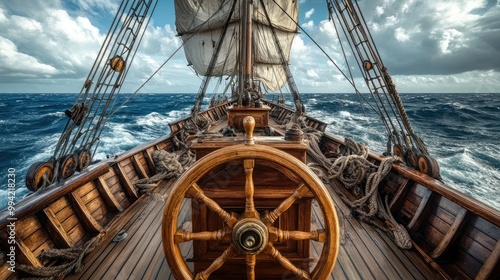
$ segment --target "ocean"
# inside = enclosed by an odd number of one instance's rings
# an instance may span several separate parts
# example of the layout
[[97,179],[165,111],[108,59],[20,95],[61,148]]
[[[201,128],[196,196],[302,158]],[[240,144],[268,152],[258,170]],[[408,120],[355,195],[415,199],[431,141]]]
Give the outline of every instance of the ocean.
[[[495,208],[500,209],[500,94],[402,94],[401,96],[415,131],[426,143],[430,152],[437,160],[440,165],[442,178],[446,184]],[[16,200],[20,199],[29,193],[25,186],[25,173],[32,163],[49,159],[53,154],[55,146],[67,120],[63,110],[71,109],[77,94],[0,94],[0,181],[0,210],[7,206],[7,174],[14,172],[16,180]],[[100,146],[94,159],[104,159],[161,136],[170,134],[168,123],[189,114],[195,95],[189,94],[138,94],[111,118],[101,136]],[[328,123],[328,132],[368,144],[374,152],[383,152],[387,141],[385,131],[377,115],[370,111],[363,112],[355,94],[303,94],[302,98],[309,115]],[[126,98],[127,94],[122,94],[121,99]]]

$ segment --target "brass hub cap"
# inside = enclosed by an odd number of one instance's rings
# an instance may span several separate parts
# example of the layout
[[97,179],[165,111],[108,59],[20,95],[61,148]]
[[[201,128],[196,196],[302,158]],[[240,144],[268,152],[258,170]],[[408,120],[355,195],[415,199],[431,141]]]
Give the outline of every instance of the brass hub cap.
[[258,254],[264,249],[268,242],[268,233],[267,228],[262,222],[257,219],[252,218],[248,218],[240,221],[236,224],[234,228],[232,233],[233,243],[238,249],[241,253],[249,255],[250,254]]

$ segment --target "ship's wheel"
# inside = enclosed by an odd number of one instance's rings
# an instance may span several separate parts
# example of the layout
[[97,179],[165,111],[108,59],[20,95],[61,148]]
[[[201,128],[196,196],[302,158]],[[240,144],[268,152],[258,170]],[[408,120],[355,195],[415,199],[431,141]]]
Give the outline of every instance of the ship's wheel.
[[[252,136],[253,126],[253,118],[245,119],[246,139],[246,144],[232,146],[219,149],[200,159],[177,180],[166,203],[163,215],[162,228],[162,236],[164,252],[170,268],[176,279],[208,279],[211,273],[222,267],[226,261],[237,256],[244,256],[247,269],[247,279],[255,279],[255,267],[259,265],[256,261],[258,254],[266,254],[275,260],[283,267],[296,275],[297,279],[327,279],[335,264],[339,246],[339,227],[337,214],[332,200],[321,181],[304,163],[287,153],[268,146],[253,144]],[[217,202],[206,196],[199,184],[202,177],[217,167],[228,163],[240,161],[245,171],[245,184],[244,188],[245,198],[244,212],[239,215],[227,212]],[[274,210],[259,213],[255,207],[253,178],[259,174],[253,174],[255,161],[265,162],[284,174],[299,179],[300,183],[291,196],[285,199]],[[273,226],[274,222],[298,200],[309,192],[313,194],[323,214],[324,228],[307,232],[282,230]],[[182,204],[185,198],[190,198],[204,204],[224,221],[224,227],[217,231],[192,232],[179,229],[178,220]],[[226,241],[230,244],[224,252],[210,264],[208,268],[194,275],[185,262],[179,245],[192,240],[201,240]],[[313,240],[323,243],[323,248],[316,265],[310,272],[297,267],[279,252],[273,244],[287,240]]]

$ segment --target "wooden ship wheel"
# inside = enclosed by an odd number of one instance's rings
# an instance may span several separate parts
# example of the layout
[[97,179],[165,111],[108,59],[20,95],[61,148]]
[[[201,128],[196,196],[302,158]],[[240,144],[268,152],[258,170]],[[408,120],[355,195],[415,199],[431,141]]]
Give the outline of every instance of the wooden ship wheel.
[[[254,119],[250,117],[244,120],[246,135],[245,143],[221,148],[201,158],[179,178],[167,200],[163,215],[162,228],[162,236],[164,252],[168,263],[176,279],[206,279],[220,268],[227,276],[243,271],[243,277],[248,279],[261,278],[270,278],[259,271],[259,267],[273,263],[278,269],[283,269],[298,279],[324,279],[328,278],[335,264],[339,246],[339,227],[337,214],[331,198],[321,181],[304,163],[287,153],[272,147],[252,143]],[[218,168],[229,163],[239,165],[243,168],[240,191],[244,198],[238,200],[235,195],[234,201],[242,202],[240,214],[225,210],[216,200],[209,197],[203,189],[204,178]],[[253,170],[256,164],[271,168],[298,182],[289,195],[269,211],[262,207],[257,200],[259,189],[253,181],[261,176]],[[276,221],[300,200],[307,196],[314,198],[323,215],[323,227],[311,231],[281,229]],[[211,231],[192,232],[188,229],[180,229],[179,218],[183,214],[181,210],[183,203],[187,198],[196,201],[212,211],[222,220],[222,228]],[[180,247],[191,241],[221,242],[226,247],[201,270],[193,272],[192,265],[188,266]],[[298,268],[293,261],[282,254],[276,245],[290,240],[304,243],[313,240],[322,244],[321,252],[313,267],[308,263]],[[238,271],[229,268],[224,272],[226,262],[240,261],[244,267]]]

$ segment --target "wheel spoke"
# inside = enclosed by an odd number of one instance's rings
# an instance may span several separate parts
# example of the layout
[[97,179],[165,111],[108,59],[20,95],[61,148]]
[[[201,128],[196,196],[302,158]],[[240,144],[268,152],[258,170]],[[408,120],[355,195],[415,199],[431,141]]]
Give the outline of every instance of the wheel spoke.
[[254,280],[255,278],[255,271],[256,259],[256,255],[254,254],[248,254],[250,255],[246,255],[247,273],[247,280]]
[[298,231],[288,231],[273,227],[269,227],[269,242],[281,242],[289,240],[294,240],[298,241],[303,240],[312,240],[317,241],[322,243],[326,242],[327,235],[324,229],[315,230],[310,232]]
[[175,233],[174,238],[175,243],[181,243],[193,240],[208,241],[219,241],[223,240],[227,242],[231,241],[231,231],[228,227],[215,231],[191,232],[189,231],[179,230]]
[[216,202],[210,198],[206,196],[201,188],[195,183],[193,183],[186,193],[193,198],[204,203],[211,210],[218,214],[225,223],[232,228],[237,221],[237,218],[233,216],[227,212]]
[[263,223],[268,226],[272,225],[279,216],[290,208],[293,203],[302,197],[309,192],[309,188],[304,184],[301,184],[294,192],[291,196],[287,198],[275,209],[267,214],[266,215],[262,220]]
[[221,267],[225,262],[231,258],[233,258],[238,252],[237,248],[233,245],[230,245],[222,254],[222,255],[217,258],[207,269],[197,274],[196,273],[195,279],[198,280],[204,280],[208,279],[211,273],[212,273]]
[[245,210],[244,217],[249,218],[255,218],[259,215],[258,214],[255,208],[254,201],[254,197],[253,199],[254,194],[253,171],[255,163],[254,160],[250,159],[246,159],[245,161],[244,159],[244,167],[246,175],[245,188],[245,197],[246,195]]
[[264,250],[265,254],[266,253],[280,263],[281,266],[290,271],[297,276],[297,279],[311,279],[311,277],[308,272],[298,268],[294,265],[275,248],[273,247],[272,243],[268,243],[268,245]]

